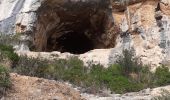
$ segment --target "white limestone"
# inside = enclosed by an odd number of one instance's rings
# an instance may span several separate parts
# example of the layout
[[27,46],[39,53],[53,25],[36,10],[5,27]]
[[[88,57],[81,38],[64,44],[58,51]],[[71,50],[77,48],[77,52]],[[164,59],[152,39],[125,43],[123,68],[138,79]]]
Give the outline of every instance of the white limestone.
[[[123,12],[122,16],[124,17],[120,18],[121,22],[115,24],[119,25],[121,32],[124,33],[131,32],[129,33],[133,35],[126,34],[128,35],[123,37],[118,36],[117,41],[116,39],[117,44],[114,48],[106,50],[93,50],[87,53],[80,55],[79,55],[82,60],[87,63],[91,62],[103,64],[105,66],[109,65],[109,64],[114,62],[116,58],[115,56],[121,54],[122,49],[127,49],[132,47],[135,49],[137,56],[141,57],[141,60],[146,64],[150,64],[154,66],[158,66],[164,61],[166,61],[170,59],[170,44],[169,46],[170,38],[170,16],[165,14],[161,14],[163,17],[161,21],[161,22],[163,26],[161,27],[158,26],[156,21],[154,17],[156,13],[154,9],[158,6],[157,5],[156,1],[151,2],[147,0],[146,4],[142,5],[140,3],[135,6],[141,5],[138,8],[129,6],[127,7],[128,11]],[[25,28],[23,32],[33,32],[33,28],[35,27],[35,23],[37,19],[36,11],[41,5],[41,3],[45,0],[0,0],[0,33],[10,34],[15,33],[18,27],[17,25],[19,25],[19,27],[23,26]],[[18,50],[23,51],[28,51],[29,49],[27,45],[27,43],[22,43],[18,48]],[[161,49],[160,44],[161,44],[164,39],[166,42],[166,47]],[[161,2],[168,5],[170,4],[169,0],[161,0]],[[162,34],[163,33],[165,37],[161,38]],[[161,28],[164,28],[164,30],[160,31]],[[132,32],[136,32],[135,34]],[[21,32],[23,31],[18,31]]]

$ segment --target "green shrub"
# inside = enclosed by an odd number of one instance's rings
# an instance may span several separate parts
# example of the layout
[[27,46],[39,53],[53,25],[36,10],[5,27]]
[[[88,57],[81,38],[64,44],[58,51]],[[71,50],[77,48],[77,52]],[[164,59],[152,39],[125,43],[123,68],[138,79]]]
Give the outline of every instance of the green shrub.
[[4,45],[14,45],[19,44],[19,40],[20,42],[19,38],[22,34],[21,33],[9,34],[0,33],[0,43]]
[[1,44],[0,45],[0,50],[5,51],[13,52],[13,50],[12,46]]
[[124,67],[119,66],[118,64],[114,65],[109,66],[111,67],[105,68],[100,64],[96,65],[92,65],[88,67],[84,66],[83,62],[76,57],[73,57],[67,60],[62,59],[53,61],[51,62],[47,62],[47,61],[34,58],[29,58],[25,56],[23,58],[22,56],[18,62],[17,68],[16,66],[14,69],[14,71],[20,74],[24,74],[25,75],[41,77],[51,79],[68,81],[78,86],[80,86],[86,88],[87,88],[88,92],[96,93],[101,92],[99,91],[106,88],[108,89],[110,88],[111,90],[116,92],[118,93],[122,93],[132,91],[137,91],[142,88],[142,85],[139,83],[130,80],[130,78],[124,75],[122,71]]
[[155,83],[157,86],[168,85],[170,84],[170,72],[168,67],[162,66],[160,68],[159,66],[156,70],[155,75]]
[[44,68],[48,67],[48,65],[47,61],[38,59],[36,58],[30,58],[26,56],[21,56],[16,66],[13,70],[15,72],[19,73],[23,75],[34,76],[39,76],[39,77],[43,76],[44,72]]
[[144,88],[151,87],[153,87],[154,73],[151,72],[148,66],[143,66],[138,75],[139,75],[138,80],[137,78],[137,82],[142,83],[143,83]]
[[120,66],[118,65],[113,65],[108,68],[105,68],[101,65],[92,65],[91,67],[90,65],[90,70],[88,74],[88,79],[87,79],[89,83],[92,83],[88,85],[90,86],[93,82],[97,88],[105,88],[105,86],[108,87],[109,83],[110,82],[111,82],[114,76],[118,76],[122,75],[121,72]]
[[106,73],[105,75],[105,69],[102,67],[104,66],[102,66],[98,64],[99,65],[91,65],[89,70],[88,68],[87,78],[86,76],[85,86],[87,87],[89,87],[92,89],[89,91],[93,91],[93,93],[95,93],[99,92],[99,90],[103,88],[105,85],[107,78],[106,80],[106,76],[109,80],[110,77],[107,77]]
[[121,67],[118,65],[113,65],[107,68],[103,68],[103,66],[99,65],[94,65],[92,66],[91,67],[90,72],[88,74],[88,79],[86,79],[88,84],[89,85],[85,84],[88,86],[91,86],[91,89],[96,92],[100,92],[98,91],[101,90],[105,88],[110,89],[112,90],[110,91],[113,91],[117,93],[123,93],[127,92],[138,91],[143,88],[143,84],[131,81],[129,78],[123,75]]
[[142,63],[140,61],[137,57],[134,57],[135,54],[134,54],[133,50],[124,50],[123,53],[124,54],[117,59],[117,64],[121,66],[123,68],[121,68],[124,75],[128,76],[129,74],[134,73],[138,74],[140,71],[142,67]]
[[107,68],[107,74],[111,74],[113,76],[118,75],[118,76],[123,74],[122,71],[122,67],[121,66],[117,64],[114,64],[110,66]]
[[0,44],[0,51],[1,55],[2,55],[8,58],[15,63],[17,63],[19,59],[19,57],[14,51],[13,47],[9,45],[6,45]]
[[84,80],[86,71],[86,67],[84,66],[82,61],[75,57],[73,57],[69,59],[65,65],[64,70],[65,68],[64,72],[64,76],[63,79],[66,80],[67,80],[75,84],[81,84],[82,80]]
[[6,68],[0,65],[0,97],[5,93],[8,88],[10,88],[11,85],[9,72]]
[[19,39],[17,38],[16,38],[18,34],[14,35],[9,34],[11,35],[9,35],[0,33],[0,52],[2,57],[3,55],[3,58],[7,58],[12,61],[14,67],[15,65],[19,59],[18,55],[15,53],[13,48],[12,45],[15,45],[19,43]]
[[69,81],[75,83],[75,84],[80,82],[80,81],[84,79],[83,73],[84,75],[85,67],[83,66],[83,62],[77,58],[71,58],[68,60],[61,59],[59,60],[49,62],[49,61],[37,59],[38,58],[29,58],[26,56],[21,56],[20,60],[18,62],[17,67],[14,68],[13,71],[18,73],[31,76],[44,77],[44,78],[60,80],[60,79]]
[[134,83],[130,81],[127,77],[123,76],[115,76],[117,77],[113,77],[113,78],[109,85],[111,86],[109,86],[111,90],[112,91],[113,91],[117,93],[121,93],[138,91],[142,89],[143,88],[142,84],[138,83]]
[[67,65],[66,66],[67,60],[61,59],[59,60],[54,61],[54,63],[49,65],[46,70],[46,73],[49,74],[44,76],[48,76],[56,80],[61,80],[65,78],[65,73],[64,75],[65,71],[65,68]]
[[87,91],[91,93],[97,93],[104,89],[109,89],[114,92],[119,93],[131,92],[138,91],[145,88],[169,84],[170,80],[170,76],[168,68],[164,67],[158,68],[157,69],[155,73],[150,72],[150,70],[148,66],[144,66],[140,63],[139,63],[138,59],[133,57],[132,52],[128,51],[124,51],[123,56],[124,54],[124,56],[120,58],[118,63],[112,65],[107,68],[105,68],[101,65],[100,64],[96,65],[91,64],[90,66],[84,66],[83,61],[79,60],[78,57],[71,57],[70,59],[66,60],[63,59],[52,61],[41,60],[36,58],[29,58],[25,56],[20,58],[18,62],[17,67],[14,68],[14,71],[20,74],[32,76],[42,77],[44,78],[58,80],[67,81],[81,87],[86,88]]

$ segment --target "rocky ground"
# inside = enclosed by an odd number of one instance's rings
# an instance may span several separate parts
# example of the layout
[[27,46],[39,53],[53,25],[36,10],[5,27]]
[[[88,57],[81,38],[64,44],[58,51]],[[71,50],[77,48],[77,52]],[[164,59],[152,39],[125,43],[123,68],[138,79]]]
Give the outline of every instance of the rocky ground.
[[12,84],[13,84],[12,88],[7,95],[7,96],[2,98],[2,100],[83,100],[79,92],[74,89],[63,83],[58,82],[51,80],[44,79],[40,78],[25,76],[23,76],[13,73],[11,75],[12,80]]
[[[165,87],[161,87],[150,89],[150,88],[142,90],[138,92],[134,92],[122,94],[111,94],[107,97],[101,97],[93,95],[85,94],[83,94],[84,97],[89,100],[153,100],[151,99],[155,100],[152,98],[155,98],[159,96],[162,96],[163,92],[164,94],[163,90],[170,91],[170,86],[163,86]],[[169,100],[170,98],[166,99],[162,99],[165,100]],[[161,98],[160,100],[162,100]]]
[[158,87],[159,88],[140,90],[142,91],[137,92],[133,92],[124,94],[110,94],[108,93],[106,97],[102,96],[98,96],[93,94],[82,93],[77,89],[70,85],[66,83],[58,82],[41,78],[32,77],[19,75],[15,73],[11,73],[12,85],[13,83],[12,89],[8,91],[7,95],[0,100],[151,100],[151,98],[158,96],[160,96],[162,91],[160,90],[165,89],[169,91],[170,91],[170,86]]

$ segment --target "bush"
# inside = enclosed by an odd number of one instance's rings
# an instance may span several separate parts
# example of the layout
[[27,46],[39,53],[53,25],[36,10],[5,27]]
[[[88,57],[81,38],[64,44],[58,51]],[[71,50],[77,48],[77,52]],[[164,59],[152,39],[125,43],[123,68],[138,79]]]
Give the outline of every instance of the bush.
[[36,58],[29,58],[26,56],[21,56],[16,66],[13,70],[13,71],[21,74],[22,75],[35,76],[39,76],[39,77],[43,76],[44,72],[43,73],[44,69],[42,68],[48,67],[48,65],[47,61],[38,59]]
[[3,94],[4,96],[4,94],[8,88],[10,88],[11,85],[9,72],[6,68],[0,65],[0,98]]
[[65,80],[75,83],[79,83],[80,80],[83,80],[83,75],[85,67],[83,66],[83,62],[77,58],[70,58],[69,60],[59,59],[61,60],[51,61],[52,62],[44,60],[35,58],[29,58],[26,56],[21,56],[20,60],[18,62],[17,67],[14,68],[13,71],[24,75],[34,76],[48,78],[48,79]]
[[12,67],[16,65],[16,64],[19,59],[18,55],[15,53],[13,48],[12,45],[15,45],[19,43],[19,39],[20,33],[16,33],[15,35],[11,34],[6,34],[0,33],[0,54],[2,55],[0,55],[2,59],[1,60],[3,61],[5,59],[11,60],[13,66]]
[[131,82],[127,77],[123,76],[115,76],[117,77],[113,77],[113,78],[109,85],[111,86],[109,86],[111,90],[112,91],[113,91],[117,93],[121,93],[138,91],[142,89],[143,88],[142,84],[138,83]]
[[[91,65],[89,69],[84,69],[81,75],[80,72],[81,71],[75,71],[74,75],[77,75],[72,77],[77,77],[79,76],[79,78],[76,78],[80,80],[78,85],[80,86],[80,82],[82,87],[88,88],[88,92],[93,93],[97,93],[106,88],[117,93],[123,93],[127,92],[138,91],[143,88],[143,84],[138,83],[131,81],[128,77],[124,76],[123,75],[121,67],[118,65],[113,65],[107,68],[105,68],[101,65],[97,64],[99,65]],[[68,74],[68,78],[72,75]],[[82,66],[81,68],[85,68],[87,68]],[[80,74],[78,75],[77,72],[78,72]],[[81,70],[83,69],[79,69]],[[68,80],[70,79],[66,79]],[[74,83],[73,81],[72,83]]]
[[53,63],[48,65],[48,67],[46,67],[45,71],[44,69],[45,73],[44,71],[44,77],[46,77],[57,80],[61,80],[65,77],[64,72],[65,74],[65,68],[67,65],[66,66],[67,60],[61,59],[59,60],[57,60],[53,62]]
[[109,86],[111,83],[114,77],[116,77],[122,75],[121,70],[119,65],[113,65],[108,68],[104,68],[103,66],[98,64],[99,65],[94,65],[90,66],[90,67],[86,83],[87,87],[90,87],[90,85],[92,90],[93,88],[93,92],[99,92],[99,90],[101,90],[105,88],[110,88],[110,86]]
[[118,66],[119,64],[122,68],[121,67],[123,74],[127,76],[131,74],[132,73],[136,73],[137,75],[140,71],[142,67],[142,63],[140,61],[137,57],[134,57],[135,54],[134,54],[133,50],[124,50],[123,53],[123,55],[118,58],[117,62]]
[[67,80],[75,84],[82,84],[80,83],[84,80],[86,72],[86,68],[83,64],[83,61],[82,61],[77,58],[75,58],[73,57],[69,59],[66,63],[64,68],[65,70],[64,69],[64,73],[63,77],[64,75],[63,79],[66,80]]
[[17,63],[19,59],[19,57],[14,51],[14,50],[12,46],[0,44],[0,50],[1,56],[3,56],[9,58],[13,63]]
[[4,45],[14,45],[19,44],[19,38],[22,34],[21,33],[9,34],[0,33],[0,43]]
[[105,75],[106,70],[102,67],[104,66],[102,66],[98,64],[99,65],[91,65],[88,70],[87,75],[88,76],[84,79],[87,79],[83,81],[86,81],[84,82],[86,87],[90,87],[88,91],[94,93],[100,92],[98,91],[102,89],[104,89],[102,88],[107,87],[107,84],[104,84],[108,82],[107,81],[110,77],[111,76],[107,77],[106,73]]
[[160,86],[165,85],[169,85],[170,83],[170,72],[168,67],[162,66],[160,68],[159,66],[156,70],[155,75],[155,85]]
[[154,73],[151,72],[148,66],[143,66],[138,75],[140,76],[138,77],[137,82],[142,83],[144,87],[144,88],[153,87]]
[[62,59],[53,61],[51,62],[34,58],[29,58],[25,56],[23,57],[21,57],[18,63],[17,67],[14,68],[14,71],[20,74],[26,75],[33,76],[41,77],[50,79],[59,80],[68,81],[78,86],[80,86],[88,89],[87,90],[87,91],[93,93],[97,93],[106,88],[116,92],[117,93],[122,93],[132,91],[137,91],[142,88],[142,85],[139,83],[135,81],[132,81],[129,77],[125,76],[123,72],[124,68],[117,64],[111,66],[107,68],[105,68],[101,65],[100,64],[96,65],[92,65],[88,67],[84,66],[83,62],[76,57],[73,57],[67,60]]
[[43,78],[66,81],[70,82],[76,85],[81,87],[86,88],[86,91],[92,93],[99,93],[100,91],[101,90],[106,89],[110,89],[112,92],[121,93],[139,91],[139,90],[150,87],[164,85],[169,84],[170,80],[170,76],[168,68],[164,67],[158,68],[155,73],[150,72],[149,67],[147,66],[143,66],[138,59],[133,56],[132,52],[128,51],[124,51],[123,56],[120,57],[117,64],[112,65],[107,68],[105,68],[101,65],[100,64],[96,65],[91,64],[89,67],[85,66],[84,67],[83,61],[80,60],[76,57],[71,57],[70,59],[66,60],[63,59],[52,61],[41,60],[36,58],[29,58],[25,56],[20,58],[18,62],[17,67],[14,68],[14,71],[20,74],[39,77],[43,77]]

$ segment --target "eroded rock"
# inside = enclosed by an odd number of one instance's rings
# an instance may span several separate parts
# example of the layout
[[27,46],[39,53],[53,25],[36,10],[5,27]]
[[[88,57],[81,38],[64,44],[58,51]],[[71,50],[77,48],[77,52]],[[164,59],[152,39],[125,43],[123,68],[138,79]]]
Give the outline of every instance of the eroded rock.
[[[134,0],[127,2],[123,2],[114,1],[112,2],[104,0],[2,0],[0,6],[2,8],[1,13],[5,13],[0,16],[0,31],[6,33],[14,33],[18,32],[30,37],[22,43],[22,47],[27,48],[33,48],[37,51],[52,51],[69,52],[75,54],[81,54],[89,51],[95,49],[101,49],[114,48],[112,53],[107,56],[108,59],[110,56],[114,63],[115,58],[116,59],[113,55],[115,55],[114,52],[122,51],[124,49],[134,48],[136,55],[140,57],[144,64],[150,64],[154,66],[158,66],[163,63],[169,61],[170,57],[170,46],[169,44],[170,38],[169,34],[170,30],[170,21],[169,6],[170,8],[169,0]],[[103,59],[103,62],[112,62],[112,61],[104,61],[107,59]],[[87,54],[86,59],[90,59]],[[8,9],[4,9],[5,6]]]

